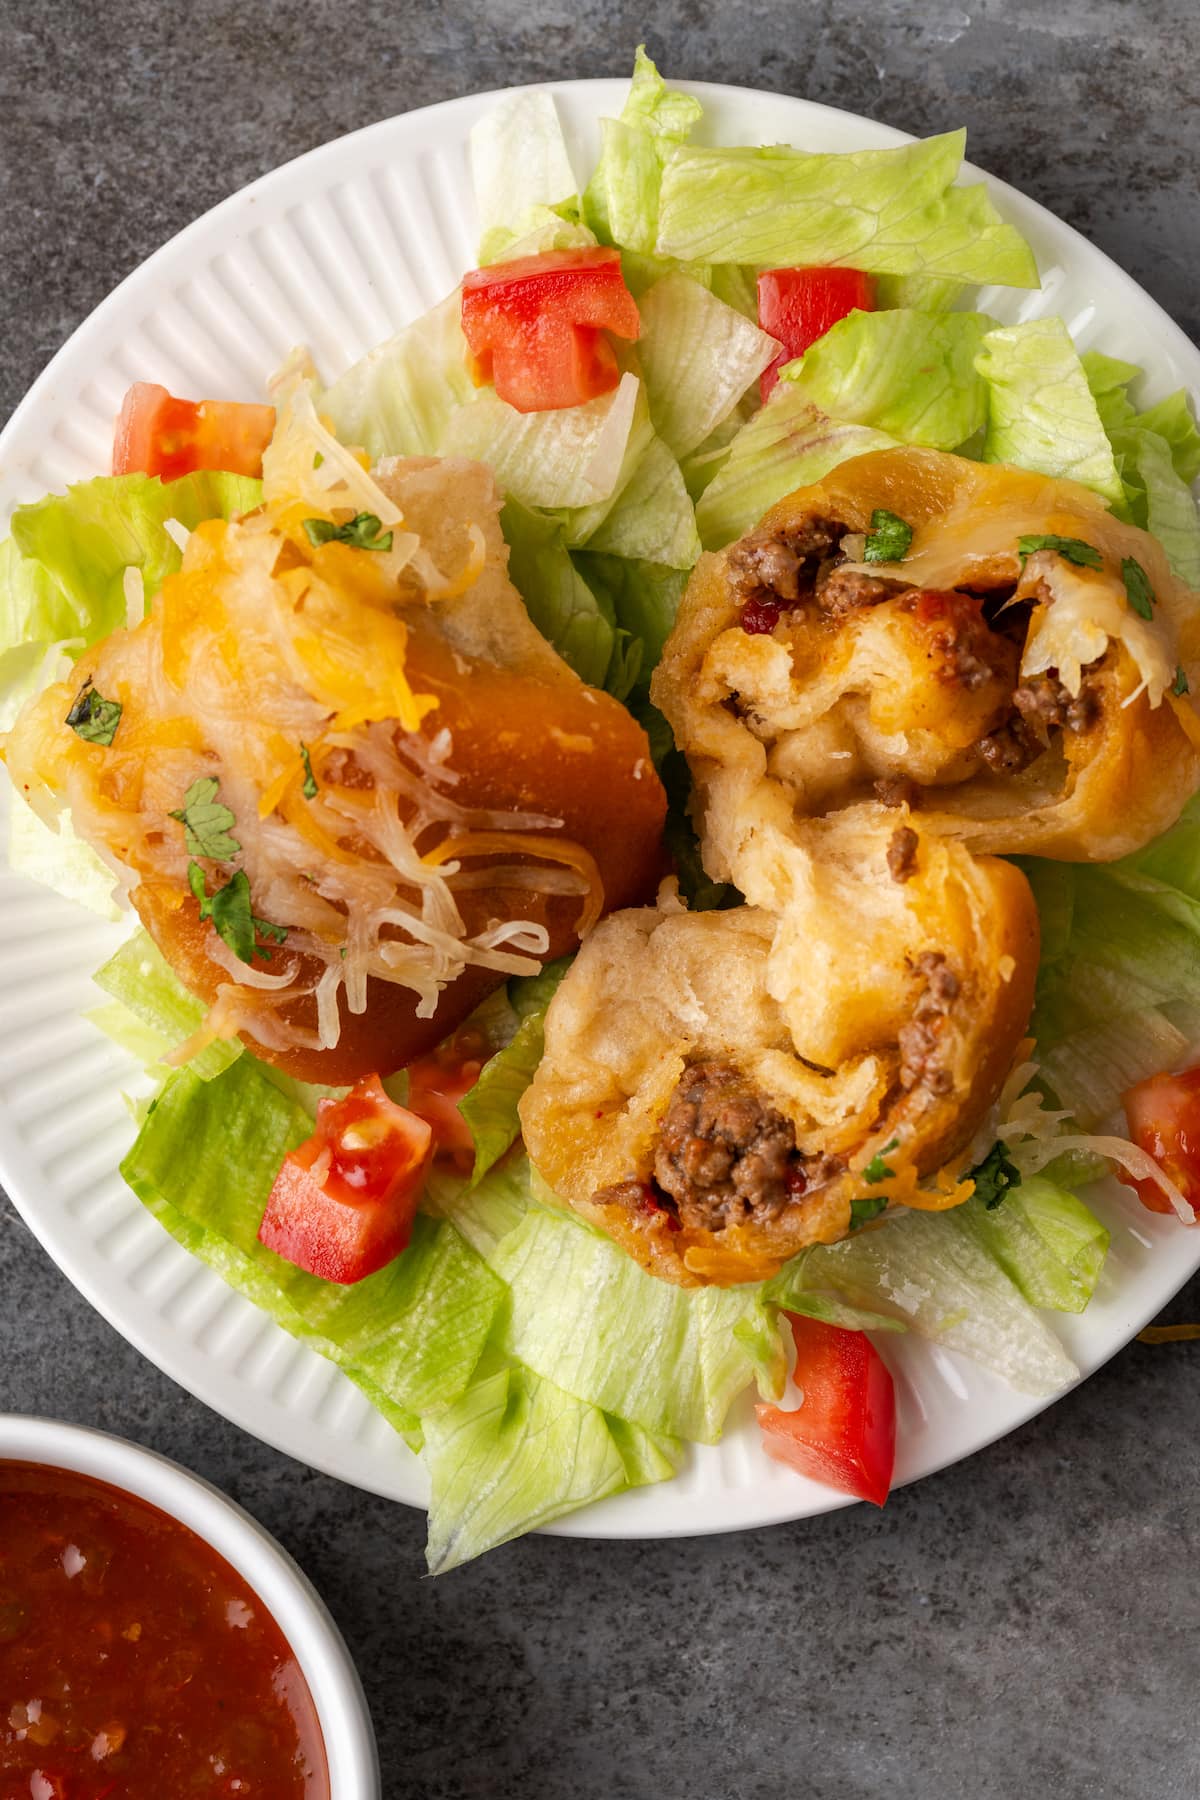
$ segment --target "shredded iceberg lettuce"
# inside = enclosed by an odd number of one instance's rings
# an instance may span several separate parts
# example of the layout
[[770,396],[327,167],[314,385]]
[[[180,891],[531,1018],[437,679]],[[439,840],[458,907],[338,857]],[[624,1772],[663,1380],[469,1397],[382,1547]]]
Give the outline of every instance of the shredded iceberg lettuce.
[[259,503],[262,484],[248,477],[200,471],[169,483],[147,475],[104,476],[72,485],[66,493],[16,508],[11,521],[11,537],[0,549],[0,658],[35,644],[45,647],[61,642],[78,650],[126,624],[125,571],[131,567],[140,571],[147,599],[155,596],[166,575],[180,568],[180,550],[164,526],[173,518],[189,531],[203,520],[248,511]]
[[804,152],[786,147],[714,149],[682,146],[669,155],[662,175],[656,253],[691,261],[769,266],[844,265],[890,275],[922,275],[960,282],[1036,287],[1039,279],[1032,253],[1018,232],[997,214],[983,185],[954,188],[965,144],[964,130],[895,148],[833,154]]
[[933,315],[918,310],[897,308],[870,313],[856,311],[836,323],[800,358],[784,366],[780,374],[820,411],[843,422],[868,425],[906,443],[956,451],[986,424],[988,388],[975,366],[976,356],[994,322],[984,314],[961,312]]
[[680,460],[696,449],[723,422],[778,352],[777,342],[738,311],[686,274],[673,273],[656,282],[640,299],[641,334],[637,348],[654,426],[670,452]]
[[966,1355],[994,1371],[1022,1393],[1050,1395],[1077,1378],[1078,1372],[1055,1335],[1042,1321],[989,1248],[982,1243],[963,1207],[945,1213],[903,1212],[839,1244],[804,1252],[802,1286],[833,1294],[867,1310],[888,1312],[925,1338]]
[[522,597],[533,623],[582,679],[623,699],[635,684],[641,665],[641,645],[617,625],[614,611],[603,595],[594,590],[575,565],[565,543],[565,527],[561,518],[526,506],[511,496],[502,509],[501,524],[509,549],[509,575]]
[[563,958],[546,966],[539,975],[522,981],[516,1000],[521,1012],[520,1024],[510,1042],[485,1063],[478,1079],[458,1105],[470,1129],[475,1147],[475,1160],[471,1181],[478,1182],[515,1142],[521,1130],[517,1106],[531,1080],[543,1054],[545,1013],[571,959]]
[[629,94],[619,120],[603,119],[601,154],[583,198],[584,218],[601,242],[645,255],[654,252],[659,230],[659,196],[664,161],[673,149],[684,142],[702,115],[702,104],[693,97],[668,88],[642,46],[638,46]]
[[645,562],[690,572],[701,551],[693,506],[676,457],[659,437],[654,436],[642,455],[629,481],[611,510],[586,540],[587,549],[630,561]]
[[427,1558],[430,1574],[443,1573],[523,1533],[540,1528],[564,1514],[629,1488],[673,1477],[683,1448],[674,1440],[644,1432],[567,1393],[517,1362],[478,1377],[458,1401],[424,1422],[424,1452],[431,1482]]
[[207,1082],[188,1069],[172,1074],[151,1108],[121,1170],[133,1191],[176,1238],[295,1335],[355,1375],[361,1373],[406,1422],[450,1403],[466,1390],[492,1327],[502,1294],[501,1284],[450,1225],[420,1219],[409,1249],[393,1263],[350,1288],[340,1288],[294,1268],[258,1242],[258,1227],[284,1153],[311,1133],[311,1116],[274,1086],[253,1058],[245,1054]]
[[543,90],[525,89],[507,95],[470,129],[468,152],[480,234],[480,265],[514,254],[513,243],[559,209],[578,218],[579,201],[578,186],[552,95]]
[[983,338],[975,363],[987,386],[987,426],[982,459],[1009,463],[1044,474],[1075,480],[1101,494],[1111,504],[1124,498],[1121,480],[1084,367],[1061,319],[1043,317],[1012,326],[997,326]]
[[390,456],[432,455],[440,452],[452,413],[475,398],[476,390],[468,368],[466,341],[461,330],[461,293],[457,288],[447,298],[358,361],[316,399],[319,413],[330,420],[338,437],[345,443],[363,448],[373,461]]
[[719,550],[752,527],[770,506],[797,488],[816,481],[845,459],[873,450],[894,447],[896,439],[867,425],[835,421],[816,408],[792,382],[778,382],[765,406],[736,434],[716,475],[705,488],[697,504],[696,517],[702,543],[707,550]]

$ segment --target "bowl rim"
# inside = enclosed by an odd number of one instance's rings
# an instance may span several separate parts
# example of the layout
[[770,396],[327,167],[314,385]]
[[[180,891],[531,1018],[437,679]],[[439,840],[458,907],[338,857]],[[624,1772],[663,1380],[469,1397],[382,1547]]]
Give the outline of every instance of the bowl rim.
[[266,1605],[294,1653],[310,1689],[319,1720],[328,1765],[331,1800],[379,1800],[381,1789],[376,1739],[361,1680],[340,1631],[309,1577],[260,1522],[212,1483],[163,1454],[106,1431],[45,1417],[0,1412],[0,1462],[36,1463],[91,1477],[143,1500],[192,1530],[237,1571]]

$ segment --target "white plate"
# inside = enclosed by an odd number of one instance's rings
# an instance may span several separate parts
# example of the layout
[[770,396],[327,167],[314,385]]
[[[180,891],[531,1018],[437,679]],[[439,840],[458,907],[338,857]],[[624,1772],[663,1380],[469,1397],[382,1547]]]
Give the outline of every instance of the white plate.
[[[143,378],[191,395],[260,398],[264,378],[296,342],[307,342],[327,379],[444,294],[474,261],[475,231],[467,172],[466,133],[496,98],[480,94],[378,124],[311,153],[233,196],[150,258],[85,322],[37,382],[0,439],[0,509],[107,469],[113,417],[128,383]],[[235,1423],[304,1462],[384,1495],[419,1505],[426,1495],[424,1472],[354,1386],[176,1245],[122,1184],[116,1166],[133,1132],[119,1089],[132,1078],[132,1064],[80,1016],[98,997],[88,978],[122,934],[0,868],[0,1179],[49,1253],[90,1302],[159,1367]],[[1144,363],[1150,400],[1181,384],[1200,390],[1200,354],[1134,282],[1073,231],[1012,189],[992,183],[1000,208],[1031,240],[1045,279],[1040,294],[986,290],[980,304],[1005,319],[1060,313],[1080,343]],[[845,1500],[776,1466],[762,1453],[746,1400],[718,1447],[694,1452],[678,1480],[611,1499],[556,1528],[576,1535],[649,1537],[733,1529],[815,1514]],[[1040,1410],[974,1365],[909,1337],[887,1342],[900,1393],[898,1481],[911,1481],[975,1451]],[[1200,1236],[1148,1214],[1112,1183],[1097,1207],[1114,1234],[1103,1286],[1082,1318],[1056,1321],[1070,1353],[1086,1374],[1124,1345],[1200,1265]],[[905,141],[886,126],[788,97],[700,84],[708,131],[717,142],[791,142],[809,149],[858,149]],[[581,172],[596,155],[598,117],[620,110],[625,82],[589,81],[552,86]]]

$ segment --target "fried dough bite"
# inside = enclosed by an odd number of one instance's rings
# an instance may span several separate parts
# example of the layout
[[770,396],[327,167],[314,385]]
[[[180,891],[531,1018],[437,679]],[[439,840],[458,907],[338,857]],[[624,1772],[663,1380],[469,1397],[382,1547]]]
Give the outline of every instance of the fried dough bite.
[[[199,1040],[238,1033],[255,1053],[305,1079],[338,1084],[397,1069],[441,1040],[498,984],[569,950],[603,911],[643,900],[659,881],[665,800],[642,728],[613,697],[586,686],[537,632],[509,578],[494,476],[479,463],[397,459],[370,473],[322,427],[304,396],[286,410],[264,460],[264,507],[242,519],[201,524],[144,619],[87,650],[71,676],[28,704],[4,746],[12,780],[46,818],[68,805],[76,831],[109,860],[168,962],[211,1009]],[[94,695],[120,711],[107,742],[67,722]]]
[[761,1281],[808,1244],[843,1238],[877,1202],[938,1210],[965,1198],[961,1158],[992,1105],[1022,1041],[1031,1009],[1038,956],[1038,919],[1028,883],[1015,867],[913,829],[898,847],[892,822],[863,824],[817,856],[789,842],[776,845],[776,876],[791,889],[787,905],[690,914],[666,891],[657,906],[613,915],[593,931],[557,992],[547,1017],[545,1055],[520,1108],[524,1135],[533,1161],[557,1195],[611,1236],[652,1273],[685,1285]]
[[[748,805],[762,787],[776,786],[797,822],[859,806],[913,808],[928,827],[986,853],[1034,853],[1066,860],[1109,860],[1143,846],[1173,823],[1200,778],[1200,720],[1182,690],[1189,672],[1200,676],[1200,601],[1172,575],[1159,542],[1109,513],[1096,495],[1075,484],[920,449],[896,449],[860,456],[777,504],[749,536],[697,565],[651,691],[691,764],[699,795],[706,863],[715,879],[736,880]],[[903,522],[913,534],[902,561],[866,562],[867,537],[881,512]]]

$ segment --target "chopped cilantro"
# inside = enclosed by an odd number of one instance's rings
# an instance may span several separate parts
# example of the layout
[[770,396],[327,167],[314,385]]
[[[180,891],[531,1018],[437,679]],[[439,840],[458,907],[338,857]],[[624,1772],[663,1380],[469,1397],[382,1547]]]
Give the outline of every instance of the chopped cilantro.
[[884,1212],[888,1204],[886,1196],[854,1198],[850,1203],[851,1222],[850,1227],[852,1232],[858,1230]]
[[255,942],[257,936],[267,936],[280,945],[286,940],[288,929],[253,916],[249,880],[244,871],[240,869],[224,887],[215,890],[211,895],[207,894],[205,873],[197,862],[191,861],[188,867],[189,888],[199,904],[201,921],[210,920],[218,934],[240,960],[248,964],[257,956],[270,961],[271,952]]
[[216,777],[200,777],[191,784],[186,793],[182,809],[170,811],[169,816],[184,825],[188,855],[226,862],[241,852],[241,844],[229,832],[236,822],[234,813],[216,798],[220,783]]
[[304,530],[311,544],[316,547],[332,542],[342,543],[365,550],[383,552],[390,550],[393,542],[393,532],[382,533],[380,519],[374,514],[364,512],[358,514],[351,520],[339,526],[326,519],[311,517],[303,521]]
[[318,785],[312,769],[310,751],[302,742],[300,748],[302,761],[305,773],[305,778],[302,791],[305,799],[311,800],[317,797],[318,791]]
[[1038,551],[1047,550],[1055,553],[1076,566],[1100,569],[1103,565],[1103,558],[1099,550],[1082,540],[1050,534],[1038,535],[1022,535],[1018,540],[1018,552],[1023,565],[1028,557]]
[[913,528],[897,515],[885,509],[874,509],[871,516],[870,531],[865,540],[863,560],[869,563],[888,563],[902,561],[908,552],[913,536]]
[[984,1159],[968,1172],[968,1178],[974,1180],[976,1197],[981,1200],[987,1210],[993,1210],[1001,1204],[1010,1189],[1020,1186],[1022,1180],[1021,1171],[1009,1160],[1007,1144],[999,1139]]
[[1187,675],[1182,665],[1177,665],[1171,691],[1175,696],[1182,696],[1190,692]]
[[1127,557],[1122,560],[1121,571],[1129,605],[1136,614],[1147,621],[1153,618],[1154,594],[1150,581],[1142,565],[1135,558]]
[[85,741],[106,747],[111,745],[123,711],[122,703],[105,699],[97,692],[89,678],[84,684],[66,716],[65,722]]
[[874,1185],[895,1175],[895,1170],[884,1161],[885,1157],[899,1146],[899,1138],[894,1138],[872,1157],[863,1170],[863,1177],[867,1184]]

